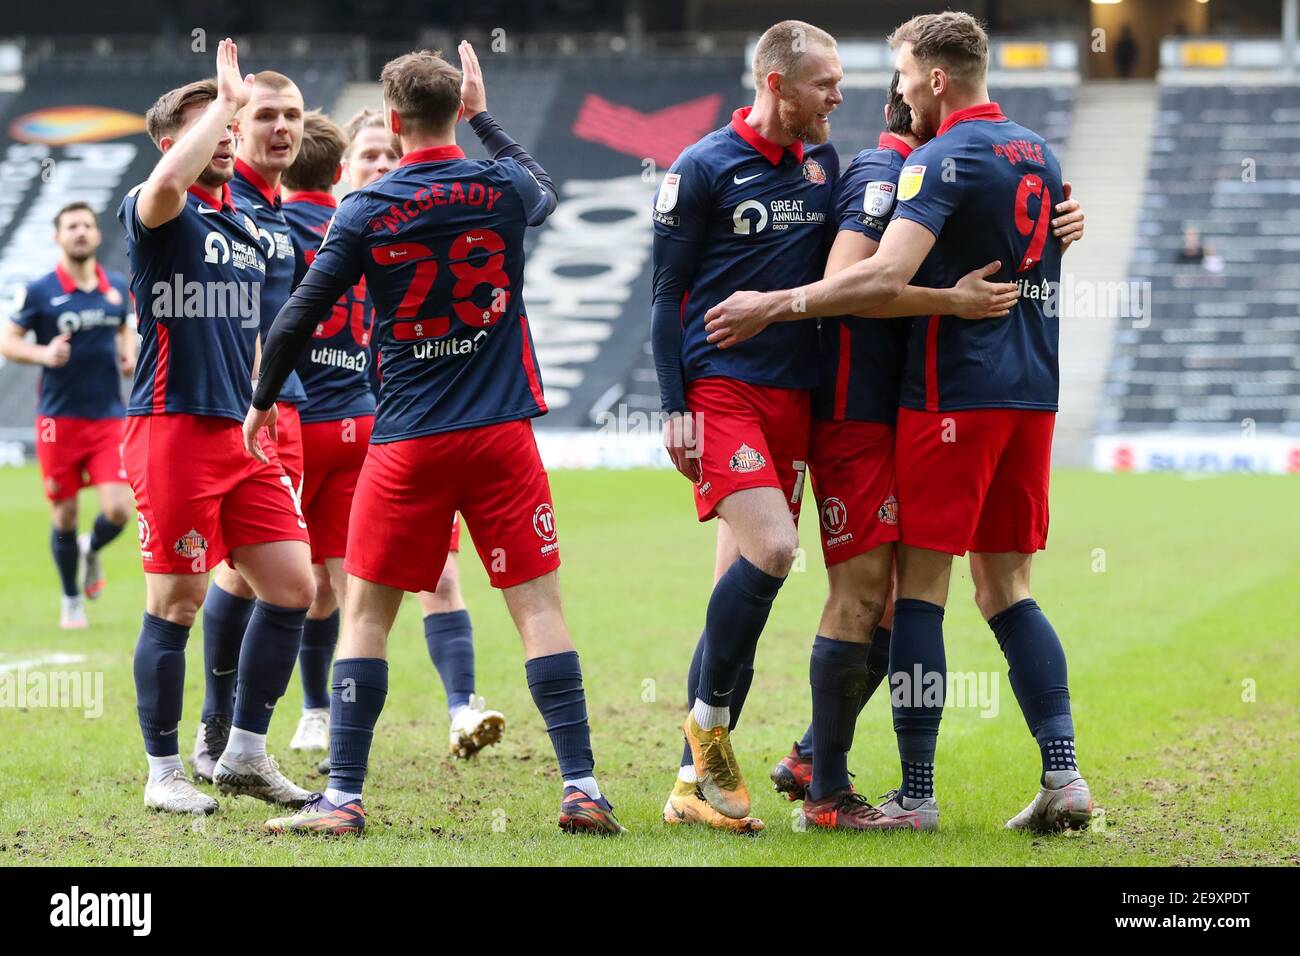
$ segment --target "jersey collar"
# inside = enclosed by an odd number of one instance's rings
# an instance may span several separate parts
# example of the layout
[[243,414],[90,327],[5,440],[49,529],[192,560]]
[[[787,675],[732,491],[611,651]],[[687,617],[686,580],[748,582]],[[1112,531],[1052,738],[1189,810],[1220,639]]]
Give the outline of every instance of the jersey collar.
[[280,206],[281,196],[280,186],[272,187],[249,165],[237,156],[235,162],[235,172],[257,189],[271,206]]
[[799,139],[785,148],[764,137],[745,121],[753,107],[742,107],[733,113],[730,125],[734,132],[757,151],[774,166],[780,164],[783,153],[788,149],[798,162],[803,162],[803,143]]
[[338,202],[335,196],[329,192],[304,190],[294,192],[284,201],[289,204],[303,202],[337,209]]
[[952,113],[945,119],[936,132],[936,136],[941,136],[959,122],[974,120],[985,120],[995,122],[1005,121],[1007,119],[996,102],[989,102],[961,109]]
[[[79,290],[75,280],[61,262],[56,265],[55,274],[62,290],[66,294]],[[110,284],[108,276],[104,268],[97,261],[96,265],[97,291],[102,294],[109,290]]]
[[910,155],[912,148],[908,143],[899,137],[888,132],[882,132],[879,137],[877,147],[891,149],[897,152],[905,159]]
[[228,183],[224,183],[221,188],[221,196],[219,201],[214,201],[209,194],[196,185],[189,187],[187,192],[196,198],[202,203],[214,209],[227,210],[234,214],[235,207],[230,188]]
[[413,150],[405,154],[399,161],[398,166],[405,166],[420,163],[442,161],[465,158],[464,152],[455,144]]

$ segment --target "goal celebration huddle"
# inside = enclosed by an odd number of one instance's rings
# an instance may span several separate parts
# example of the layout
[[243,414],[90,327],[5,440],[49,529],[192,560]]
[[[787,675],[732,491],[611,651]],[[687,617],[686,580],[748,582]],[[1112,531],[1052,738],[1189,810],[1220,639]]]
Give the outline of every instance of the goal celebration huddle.
[[[93,258],[100,239],[94,210],[74,203],[56,217],[57,270],[33,283],[1,342],[5,358],[43,365],[37,441],[62,589],[61,624],[82,628],[105,584],[98,557],[128,522],[132,495],[144,574],[145,606],[133,661],[140,729],[147,759],[144,806],[164,813],[213,814],[223,798],[252,796],[274,806],[264,826],[275,834],[362,835],[371,751],[390,685],[387,643],[406,591],[417,593],[432,665],[448,696],[449,751],[457,759],[491,748],[505,733],[506,718],[476,694],[472,619],[458,586],[462,521],[493,587],[501,592],[524,649],[524,680],[543,720],[558,769],[559,828],[573,834],[619,835],[643,825],[709,828],[752,835],[764,829],[749,796],[757,772],[801,809],[809,829],[933,831],[939,828],[942,766],[935,764],[945,698],[944,616],[954,558],[969,554],[975,602],[1005,658],[1015,697],[1043,761],[1026,806],[1005,824],[1039,833],[1086,827],[1094,806],[1078,767],[1065,650],[1030,587],[1032,556],[1047,545],[1051,446],[1059,395],[1058,316],[1040,291],[1060,283],[1063,253],[1084,234],[1084,215],[1044,137],[1023,126],[988,98],[988,39],[981,25],[963,12],[914,16],[889,37],[895,67],[878,138],[843,168],[829,137],[843,77],[834,37],[803,21],[770,26],[753,49],[754,102],[686,149],[659,179],[645,228],[653,230],[653,300],[646,304],[668,456],[689,485],[697,519],[717,522],[712,593],[698,611],[699,637],[679,672],[687,684],[680,763],[665,767],[663,820],[620,819],[597,773],[579,647],[588,655],[625,653],[617,644],[595,646],[567,628],[558,573],[562,525],[533,433],[532,420],[548,411],[524,298],[526,230],[541,226],[563,201],[540,156],[535,157],[488,113],[483,73],[471,44],[461,43],[458,67],[426,50],[391,59],[381,71],[383,100],[340,125],[308,108],[292,77],[270,70],[243,75],[235,42],[223,39],[216,53],[216,75],[163,93],[145,115],[161,158],[116,211],[127,241],[129,278],[106,272]],[[812,493],[826,567],[826,600],[811,637],[807,726],[790,728],[799,740],[773,768],[740,767],[733,741],[762,657],[759,640],[798,550],[800,506]],[[873,694],[888,698],[899,755],[898,784],[876,800],[856,791],[848,770],[857,718]],[[267,752],[272,715],[297,674],[304,704],[290,748],[321,753],[318,790],[289,778]],[[197,726],[182,726],[187,644],[201,617],[205,700]],[[76,492],[92,483],[102,503],[91,531],[77,536]],[[456,143],[462,120],[490,158],[471,161]],[[687,485],[665,522],[688,522]],[[125,408],[117,390],[122,375],[134,380]],[[332,188],[345,177],[352,188],[340,202]]]

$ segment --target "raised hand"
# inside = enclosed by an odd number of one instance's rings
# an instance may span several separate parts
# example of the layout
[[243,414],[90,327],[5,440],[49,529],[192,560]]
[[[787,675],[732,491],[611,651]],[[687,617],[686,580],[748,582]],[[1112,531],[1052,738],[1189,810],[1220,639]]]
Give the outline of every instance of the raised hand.
[[462,72],[462,82],[461,95],[464,106],[464,119],[468,121],[474,116],[486,110],[486,94],[480,65],[472,45],[467,41],[461,41],[458,47]]
[[219,43],[216,60],[217,74],[218,98],[228,102],[237,110],[245,106],[251,97],[254,81],[254,75],[241,76],[239,67],[236,42],[229,38],[225,38]]

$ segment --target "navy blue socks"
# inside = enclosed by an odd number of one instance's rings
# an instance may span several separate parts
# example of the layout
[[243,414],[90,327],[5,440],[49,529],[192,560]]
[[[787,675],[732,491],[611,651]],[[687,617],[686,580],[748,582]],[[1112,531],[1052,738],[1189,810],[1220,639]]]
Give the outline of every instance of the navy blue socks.
[[100,512],[95,518],[89,542],[90,551],[99,551],[119,535],[124,526],[113,522]]
[[288,687],[299,652],[307,608],[286,608],[257,600],[239,656],[239,679],[234,709],[233,727],[253,733],[266,735],[275,704]]
[[[877,626],[874,633],[866,658],[867,677],[862,698],[858,706],[858,715],[879,686],[889,674],[889,652],[891,636],[891,629]],[[811,721],[803,736],[796,745],[797,752],[804,758],[813,758],[813,726]]]
[[580,664],[577,651],[569,651],[531,659],[525,662],[527,682],[535,704],[543,719],[554,749],[563,779],[567,781],[593,777],[594,766]]
[[77,580],[79,554],[76,530],[62,531],[52,527],[50,541],[51,550],[65,597],[76,597],[79,592]]
[[1074,747],[1074,732],[1068,687],[1067,669],[1064,650],[1051,624],[1033,599],[1027,598],[994,615],[988,622],[1008,663],[1010,683],[1030,730],[1040,747],[1043,773],[1054,770],[1077,770]]
[[889,660],[891,703],[902,769],[901,794],[905,798],[922,799],[932,797],[935,752],[946,692],[946,658],[943,639],[943,607],[913,598],[896,600]]
[[430,657],[444,685],[449,710],[468,704],[475,690],[475,670],[472,626],[468,610],[460,610],[429,614],[424,617],[424,631]]
[[816,753],[811,786],[811,799],[820,800],[850,786],[846,758],[852,745],[857,716],[865,697],[868,645],[835,640],[819,635],[814,639],[809,672],[812,700],[814,747]]
[[710,707],[731,707],[745,664],[752,663],[757,643],[769,615],[772,603],[785,579],[764,572],[742,556],[733,563],[717,582],[710,598],[706,615],[705,644],[696,697]]
[[331,661],[339,633],[340,614],[337,609],[325,618],[316,619],[306,618],[303,627],[301,647],[299,653],[299,669],[303,690],[303,709],[327,709],[330,705],[329,673]]
[[189,633],[188,627],[170,622],[145,612],[134,655],[134,674],[137,696],[137,711],[147,753],[155,758],[179,755],[178,732],[182,711],[185,668],[185,649]]
[[241,648],[254,605],[254,599],[246,599],[232,595],[211,583],[203,604],[203,636],[205,679],[205,697],[201,717],[205,721],[215,714],[232,715]]
[[330,764],[329,789],[340,794],[360,795],[367,770],[369,754],[376,724],[384,705],[388,686],[388,664],[386,660],[374,658],[348,658],[334,661],[330,708]]

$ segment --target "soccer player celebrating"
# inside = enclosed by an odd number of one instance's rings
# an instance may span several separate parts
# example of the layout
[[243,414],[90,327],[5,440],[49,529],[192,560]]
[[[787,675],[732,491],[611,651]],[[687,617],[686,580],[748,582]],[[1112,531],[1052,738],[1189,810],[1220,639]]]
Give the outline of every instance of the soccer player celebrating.
[[[333,682],[329,787],[295,816],[268,821],[271,831],[360,834],[364,826],[362,790],[373,732],[387,692],[386,641],[404,592],[430,590],[444,566],[454,513],[463,513],[493,585],[501,589],[524,643],[528,684],[553,742],[564,784],[559,825],[568,832],[623,833],[595,779],[580,666],[563,618],[556,572],[559,562],[554,509],[529,420],[546,410],[522,301],[524,229],[543,222],[557,201],[547,173],[487,115],[480,70],[469,43],[460,44],[463,75],[434,53],[411,53],[387,63],[381,77],[389,126],[401,141],[404,156],[395,172],[344,198],[309,272],[275,323],[265,352],[263,372],[245,423],[246,447],[254,457],[264,454],[259,438],[281,384],[342,292],[364,277],[375,308],[384,375],[371,443],[354,498],[344,567],[349,576]],[[455,124],[464,114],[494,160],[469,162],[455,143]]]
[[[84,629],[87,625],[82,594],[93,600],[101,595],[105,582],[98,551],[118,535],[130,514],[130,492],[121,458],[124,410],[119,381],[134,372],[136,345],[127,278],[104,269],[95,258],[102,238],[94,210],[85,202],[72,202],[54,216],[54,238],[62,253],[54,271],[28,284],[20,306],[0,338],[0,353],[9,361],[42,365],[36,426],[36,452],[53,518],[51,548],[63,591],[59,626]],[[90,533],[77,536],[77,493],[88,484],[97,487],[101,508]],[[81,591],[78,587],[79,561],[83,570]]]
[[912,674],[946,675],[942,625],[953,556],[970,552],[975,599],[1007,658],[1011,685],[1042,755],[1040,791],[1007,826],[1045,831],[1086,826],[1093,808],[1088,786],[1078,773],[1064,653],[1060,641],[1030,592],[1030,559],[1046,543],[1051,439],[1059,392],[1058,317],[1052,299],[1059,285],[1062,243],[1049,229],[1053,203],[1065,195],[1058,162],[1041,136],[1007,119],[987,95],[987,37],[978,22],[964,12],[916,16],[892,34],[901,94],[913,113],[913,131],[928,142],[912,153],[899,178],[897,207],[874,255],[815,283],[787,292],[741,292],[710,310],[706,320],[720,345],[728,349],[772,325],[813,317],[860,313],[893,298],[924,263],[941,281],[996,253],[1022,292],[1007,316],[974,323],[941,313],[914,323],[903,382],[896,455],[900,524],[898,590],[889,659],[903,780],[895,799],[903,811],[916,810],[933,798],[934,755],[943,703],[912,684]]
[[[449,755],[465,760],[500,740],[505,726],[505,717],[498,711],[485,709],[482,697],[475,696],[475,673],[472,623],[460,586],[458,559],[460,548],[460,518],[458,514],[454,519],[447,559],[435,589],[418,593],[428,653],[444,685],[449,713]],[[396,165],[398,159],[392,135],[381,111],[366,109],[357,114],[348,122],[349,144],[345,165],[353,189],[360,189],[386,173]],[[372,363],[372,385],[378,394],[378,363]]]
[[[848,785],[846,760],[857,716],[888,673],[892,615],[892,563],[899,519],[894,484],[894,432],[905,348],[911,320],[874,321],[849,316],[825,319],[819,326],[821,376],[814,398],[809,472],[819,509],[821,537],[831,587],[813,650],[811,668],[815,714],[821,719],[827,759],[814,762],[814,725],[771,774],[777,789],[792,800],[809,797],[803,811],[810,824],[850,826],[873,816],[837,813]],[[836,210],[838,232],[826,264],[827,276],[873,255],[894,206],[899,174],[911,151],[921,144],[911,130],[912,114],[898,91],[895,72],[885,106],[886,129],[875,148],[864,149],[847,169],[837,189]],[[996,263],[963,277],[952,290],[911,289],[890,306],[909,301],[921,312],[938,312],[975,318],[1005,316],[1018,294],[1015,284],[983,282]],[[889,793],[879,809],[920,829],[937,829],[939,809],[933,799],[908,812]],[[1082,235],[1083,215],[1076,200],[1060,203],[1052,227],[1064,246]],[[841,686],[835,672],[841,665],[857,675],[857,702],[819,693],[818,685]],[[985,312],[980,293],[987,288],[993,294]],[[926,281],[925,267],[911,282]]]
[[135,655],[138,713],[150,765],[145,805],[168,812],[211,813],[218,802],[195,788],[181,767],[177,738],[184,684],[184,653],[191,626],[205,596],[209,566],[226,558],[237,565],[257,597],[237,663],[238,689],[229,739],[212,773],[220,793],[249,795],[286,806],[301,806],[309,795],[282,775],[264,747],[272,711],[292,675],[305,614],[314,592],[307,535],[293,490],[269,442],[263,460],[250,460],[242,451],[239,423],[251,398],[261,292],[266,270],[256,224],[231,196],[234,144],[228,125],[253,94],[253,77],[240,78],[236,45],[227,38],[218,45],[216,79],[198,81],[164,94],[146,113],[147,130],[163,154],[147,181],[131,190],[117,214],[126,231],[133,292],[138,306],[142,346],[129,405],[123,457],[139,511],[139,539],[146,580],[146,609]]
[[[289,78],[272,70],[255,73],[251,98],[232,123],[237,144],[234,175],[229,187],[239,207],[253,218],[266,264],[266,276],[261,288],[260,315],[262,337],[292,290],[296,259],[290,230],[282,211],[280,177],[296,157],[301,144],[304,106],[301,92]],[[233,713],[237,667],[243,641],[254,609],[255,592],[240,572],[229,566],[217,565],[203,609],[204,636],[205,698],[192,760],[196,776],[208,781],[225,745]],[[276,432],[277,454],[295,496],[302,496],[303,451],[297,406],[307,399],[298,376],[290,375],[279,405]],[[317,710],[303,713],[294,740],[324,735]],[[318,640],[318,627],[301,640],[310,647]]]

